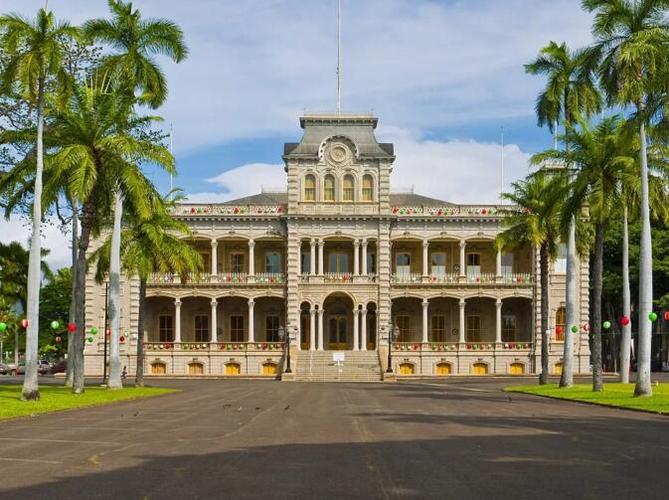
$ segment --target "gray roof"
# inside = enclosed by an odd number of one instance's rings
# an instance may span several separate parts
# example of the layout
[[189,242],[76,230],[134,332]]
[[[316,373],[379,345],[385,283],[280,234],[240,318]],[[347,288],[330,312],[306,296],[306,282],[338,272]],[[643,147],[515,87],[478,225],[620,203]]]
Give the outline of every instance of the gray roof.
[[[445,201],[427,197],[412,193],[390,193],[390,205],[395,206],[454,206],[454,204]],[[283,205],[287,204],[287,193],[266,193],[262,193],[224,202],[224,205]]]

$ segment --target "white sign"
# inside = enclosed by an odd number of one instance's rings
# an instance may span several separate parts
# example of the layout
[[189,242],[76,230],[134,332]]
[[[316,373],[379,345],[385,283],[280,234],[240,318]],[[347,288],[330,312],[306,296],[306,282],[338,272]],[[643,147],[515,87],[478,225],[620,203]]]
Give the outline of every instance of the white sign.
[[333,352],[332,354],[332,358],[333,362],[344,362],[345,360],[345,353],[343,352]]

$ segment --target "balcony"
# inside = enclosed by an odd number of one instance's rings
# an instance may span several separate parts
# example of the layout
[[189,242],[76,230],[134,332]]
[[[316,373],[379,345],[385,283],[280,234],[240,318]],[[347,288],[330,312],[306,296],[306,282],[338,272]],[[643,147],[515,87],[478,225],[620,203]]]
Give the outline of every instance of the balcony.
[[427,276],[423,276],[419,273],[411,273],[402,272],[391,274],[391,283],[396,286],[441,286],[446,285],[469,286],[501,285],[516,286],[528,286],[532,285],[534,281],[533,276],[529,273],[508,273],[501,276],[496,276],[495,273],[470,273],[466,276],[460,276],[456,273],[447,273],[431,274]]
[[145,352],[171,352],[178,351],[195,352],[199,351],[212,352],[220,351],[233,352],[282,352],[286,345],[282,342],[217,342],[213,343],[207,342],[182,342],[178,343],[172,342],[144,342]]
[[489,342],[468,342],[461,344],[454,342],[430,342],[426,343],[416,342],[393,342],[393,352],[465,352],[469,351],[482,352],[527,351],[529,352],[532,348],[532,342],[506,342],[498,344]]
[[280,273],[258,273],[252,276],[245,273],[222,273],[215,275],[207,273],[195,273],[184,276],[172,274],[167,274],[153,273],[147,283],[149,286],[164,287],[212,286],[225,287],[247,286],[249,285],[280,286],[284,284],[286,280],[284,274]]

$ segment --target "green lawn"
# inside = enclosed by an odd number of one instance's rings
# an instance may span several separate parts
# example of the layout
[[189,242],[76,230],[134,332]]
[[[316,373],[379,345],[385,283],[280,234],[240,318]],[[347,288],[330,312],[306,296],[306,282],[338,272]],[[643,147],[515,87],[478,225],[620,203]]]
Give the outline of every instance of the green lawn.
[[102,387],[87,387],[84,393],[76,395],[71,393],[71,389],[63,387],[49,386],[40,386],[41,400],[32,402],[24,402],[20,400],[22,385],[0,385],[0,420],[23,416],[40,414],[71,409],[102,405],[120,401],[151,397],[173,392],[173,389],[144,387],[140,388],[130,387],[119,390],[109,390]]
[[669,384],[661,384],[653,387],[653,397],[633,397],[634,384],[605,383],[603,392],[593,393],[591,384],[579,384],[567,389],[562,389],[554,385],[535,385],[513,386],[504,389],[508,392],[517,392],[554,398],[571,400],[616,407],[643,410],[659,413],[669,413]]

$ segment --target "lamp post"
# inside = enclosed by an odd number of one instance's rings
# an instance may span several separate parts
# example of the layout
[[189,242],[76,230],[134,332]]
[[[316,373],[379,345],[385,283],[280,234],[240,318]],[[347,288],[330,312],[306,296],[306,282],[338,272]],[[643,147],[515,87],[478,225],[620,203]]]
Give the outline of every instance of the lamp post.
[[[391,324],[388,330],[388,365],[385,373],[393,373],[392,364],[392,343],[395,337],[395,327]],[[385,331],[385,327],[381,329]]]
[[288,328],[279,327],[279,337],[285,341],[286,355],[286,368],[283,373],[292,373],[291,365],[290,350],[290,339],[291,335]]
[[105,283],[105,317],[104,322],[103,343],[103,376],[102,385],[107,385],[107,339],[108,317],[108,301],[109,283],[107,280]]

